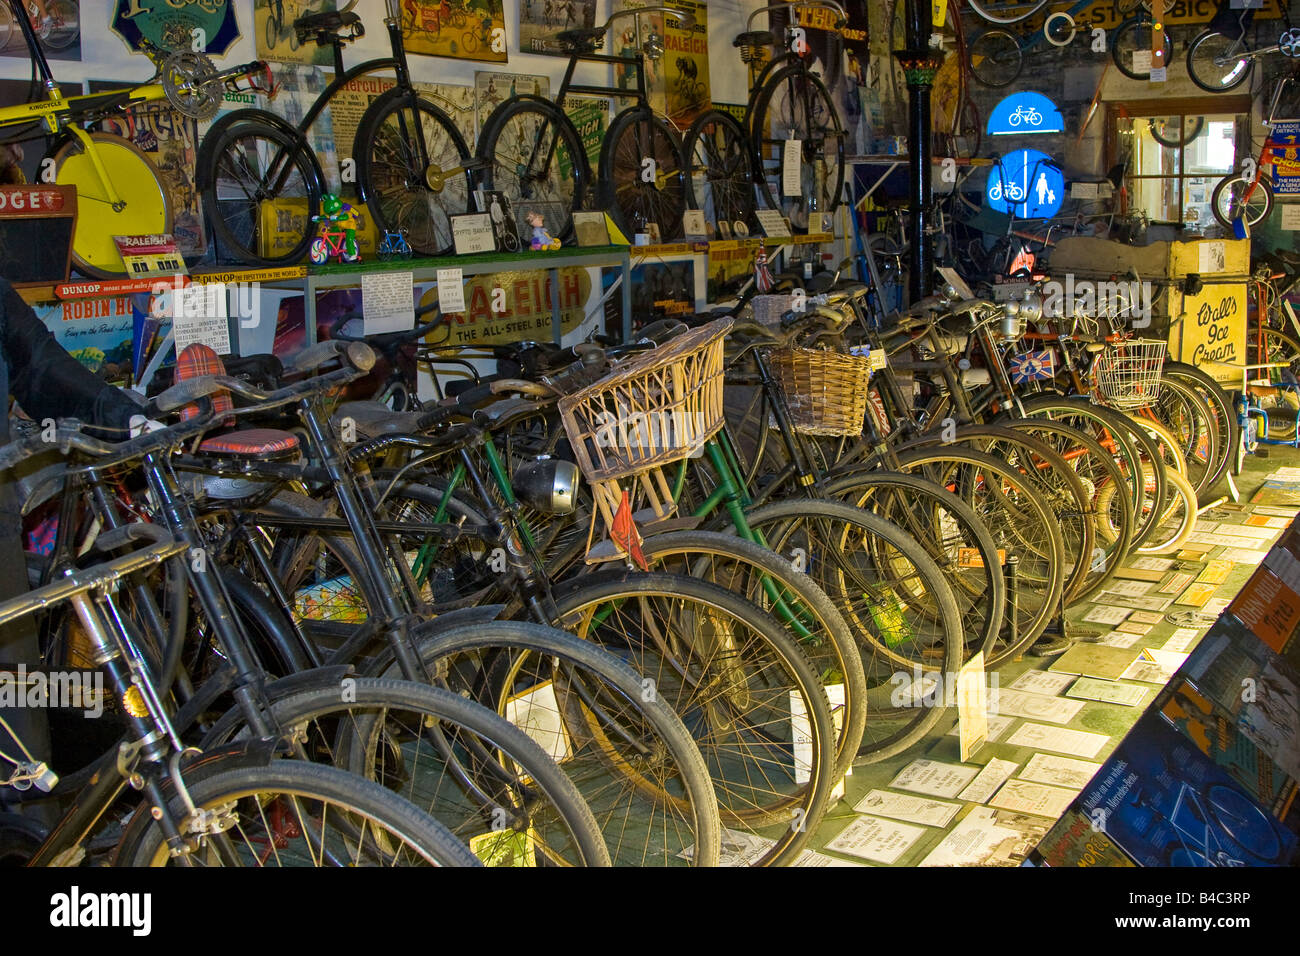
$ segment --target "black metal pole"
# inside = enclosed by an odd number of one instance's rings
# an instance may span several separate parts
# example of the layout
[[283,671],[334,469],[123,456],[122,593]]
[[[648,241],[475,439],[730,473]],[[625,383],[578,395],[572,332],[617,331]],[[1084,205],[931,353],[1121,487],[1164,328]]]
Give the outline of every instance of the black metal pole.
[[931,90],[935,73],[942,61],[943,52],[929,47],[933,30],[931,0],[906,0],[906,49],[894,52],[904,71],[909,95],[908,137],[911,210],[909,233],[909,295],[912,303],[932,292],[933,251],[928,233],[931,198]]

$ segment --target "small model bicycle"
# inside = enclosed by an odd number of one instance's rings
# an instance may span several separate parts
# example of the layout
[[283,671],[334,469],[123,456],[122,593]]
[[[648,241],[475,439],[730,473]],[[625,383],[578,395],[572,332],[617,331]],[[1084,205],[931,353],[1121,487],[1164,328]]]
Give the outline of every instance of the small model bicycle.
[[[403,233],[399,231],[386,231],[376,251],[380,258],[399,258],[408,259],[412,258],[413,252]],[[313,261],[315,261],[315,249],[313,245]]]
[[[336,225],[327,217],[317,216],[312,220],[323,223],[320,233],[312,242],[310,249],[310,261],[316,265],[323,265],[333,257],[337,257],[339,263],[359,261],[360,257],[355,238],[351,240],[351,248],[349,248],[349,238],[346,231]],[[407,245],[408,257],[410,251]]]

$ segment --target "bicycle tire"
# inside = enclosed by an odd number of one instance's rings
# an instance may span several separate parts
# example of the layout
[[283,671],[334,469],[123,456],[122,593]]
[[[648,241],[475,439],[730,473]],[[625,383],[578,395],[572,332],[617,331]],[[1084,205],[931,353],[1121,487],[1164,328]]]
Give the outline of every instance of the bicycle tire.
[[1184,131],[1180,122],[1178,131],[1174,136],[1164,136],[1166,125],[1153,118],[1148,121],[1148,128],[1153,139],[1162,145],[1173,148],[1180,148],[1191,142],[1198,137],[1204,128],[1205,120],[1202,116],[1192,117],[1194,122],[1189,131]]
[[[1002,655],[1009,660],[1039,637],[1061,606],[1065,576],[1063,543],[1055,528],[1052,511],[1037,489],[1014,469],[991,456],[965,448],[945,447],[915,450],[899,455],[893,465],[897,470],[920,473],[930,481],[949,486],[974,509],[1007,555],[1018,554],[1016,616],[1007,620],[1015,635]],[[1011,491],[991,494],[990,478]],[[980,493],[981,486],[989,488],[990,493]]]
[[[724,827],[764,831],[773,844],[753,865],[786,865],[800,854],[826,811],[835,768],[835,732],[825,689],[804,653],[771,616],[743,598],[708,583],[675,575],[652,573],[589,576],[556,597],[560,627],[624,654],[688,725],[713,778]],[[809,748],[801,759],[794,749],[796,710],[802,707]],[[656,617],[659,608],[680,616],[680,627]]]
[[[450,216],[470,211],[473,177],[468,165],[470,150],[456,126],[442,110],[414,92],[395,87],[373,100],[359,122],[354,149],[360,195],[380,232],[403,232],[412,250],[428,257],[449,253],[454,249]],[[460,170],[449,176],[448,170]]]
[[1160,394],[1149,407],[1149,412],[1162,424],[1177,443],[1186,467],[1186,476],[1193,485],[1199,497],[1207,493],[1212,486],[1216,471],[1222,463],[1226,466],[1226,449],[1221,448],[1219,430],[1215,420],[1215,414],[1202,395],[1183,380],[1162,372],[1160,380]]
[[1029,18],[1047,5],[1047,0],[1028,0],[1021,2],[1013,0],[1009,3],[1000,4],[987,0],[967,0],[968,6],[981,18],[991,23],[1010,24],[1017,23]]
[[[676,130],[646,107],[638,107],[618,113],[606,133],[598,162],[602,207],[609,210],[616,224],[626,237],[647,232],[647,224],[656,223],[664,240],[679,239],[683,233],[683,214],[689,205],[689,191],[681,139]],[[654,183],[643,181],[648,174],[653,174]]]
[[173,216],[169,196],[155,164],[132,142],[110,133],[92,132],[89,137],[115,191],[126,206],[116,210],[108,200],[98,173],[78,140],[69,137],[48,156],[54,163],[53,184],[76,186],[80,213],[73,237],[71,263],[83,274],[104,279],[127,277],[128,273],[113,238],[118,235],[162,234],[172,232]]
[[[540,211],[554,236],[566,241],[572,230],[572,213],[583,206],[590,176],[586,152],[572,121],[555,104],[536,98],[518,98],[504,102],[490,115],[479,135],[477,158],[483,163],[482,174],[485,188],[501,190],[510,199],[522,237],[532,234],[526,218],[529,211]],[[550,157],[544,168],[537,165],[536,154]],[[550,154],[553,147],[563,155],[558,157]]]
[[[196,808],[214,810],[243,800],[250,817],[262,817],[268,789],[291,799],[339,805],[340,821],[348,832],[341,835],[342,854],[335,850],[335,858],[355,864],[349,842],[357,839],[356,819],[361,818],[363,834],[373,825],[382,827],[409,849],[404,852],[392,850],[388,839],[370,847],[370,858],[385,865],[395,865],[400,859],[412,865],[479,866],[481,862],[443,826],[384,787],[333,767],[288,760],[273,760],[266,766],[233,768],[185,783]],[[160,828],[151,817],[147,805],[140,808],[127,825],[118,852],[118,866],[159,866],[168,863],[169,853]],[[235,841],[221,837],[214,843],[205,837],[207,861],[228,865],[239,862],[234,853]],[[186,820],[185,802],[177,794],[168,803],[173,819]],[[286,862],[287,855],[278,845],[273,855],[276,862]],[[281,827],[267,842],[289,838]],[[300,814],[297,820],[300,835],[307,831]],[[252,847],[256,841],[244,834],[244,847]],[[246,865],[266,865],[267,861],[249,861]],[[190,864],[198,863],[191,853]]]
[[[1214,488],[1227,472],[1233,451],[1240,441],[1240,427],[1233,402],[1217,381],[1203,370],[1189,364],[1166,360],[1162,372],[1162,376],[1170,376],[1183,381],[1200,394],[1213,416],[1219,439],[1220,459],[1212,471],[1207,488]],[[1247,364],[1259,364],[1256,360],[1247,357]],[[1300,343],[1297,343],[1296,355],[1300,358]],[[1251,343],[1247,341],[1247,353],[1249,357]]]
[[[1064,457],[1075,462],[1074,469],[1089,492],[1089,502],[1098,541],[1109,539],[1110,546],[1099,555],[1095,547],[1088,561],[1088,576],[1076,599],[1083,600],[1100,591],[1108,584],[1125,561],[1131,548],[1135,521],[1127,483],[1116,461],[1100,444],[1084,433],[1065,424],[1048,419],[1005,419],[1007,427],[1030,432],[1052,445]],[[1104,517],[1097,503],[1097,492],[1108,484],[1115,484],[1116,507],[1108,509]],[[1076,447],[1083,454],[1075,454]]]
[[1195,85],[1209,93],[1222,93],[1235,89],[1248,80],[1253,71],[1254,61],[1251,57],[1239,57],[1220,64],[1215,61],[1235,56],[1239,50],[1245,49],[1243,37],[1234,39],[1212,30],[1206,30],[1193,39],[1188,48],[1186,61],[1188,74]]
[[916,475],[887,471],[871,471],[832,481],[825,488],[826,494],[870,511],[908,533],[922,545],[943,572],[958,603],[969,656],[975,650],[982,650],[990,668],[997,657],[1006,600],[1006,584],[995,540],[973,509],[953,493]]
[[[524,866],[545,862],[562,865],[607,866],[612,864],[601,829],[579,791],[548,753],[524,732],[484,706],[445,689],[405,680],[348,676],[338,685],[316,687],[273,699],[271,712],[276,724],[304,742],[314,760],[382,784],[441,823],[489,864],[496,859],[514,860],[513,848],[534,854],[534,863],[510,863]],[[223,744],[245,728],[237,710],[235,720],[220,721],[204,738],[203,750]],[[499,841],[482,838],[494,833],[502,835]],[[513,843],[523,833],[523,848]],[[483,766],[491,760],[502,766]]]
[[[841,501],[792,499],[753,508],[746,519],[772,549],[784,555],[801,547],[807,556],[808,572],[843,613],[864,653],[863,665],[868,687],[867,722],[859,758],[874,763],[904,752],[922,738],[939,721],[943,706],[921,706],[911,694],[921,694],[937,671],[946,685],[950,675],[955,675],[962,661],[964,638],[958,606],[944,575],[921,545],[897,527],[871,513]],[[858,537],[872,549],[850,547],[851,539]]]
[[[255,117],[230,121],[209,131],[200,148],[197,165],[200,179],[198,184],[206,215],[220,251],[246,264],[270,266],[301,261],[316,237],[312,218],[320,213],[320,199],[323,189],[313,155],[285,131]],[[283,218],[296,224],[293,230],[270,232],[263,225],[263,204],[278,202],[294,214]],[[265,157],[271,157],[265,173],[285,176],[283,182],[278,184],[259,171]]]
[[[1150,68],[1143,70],[1135,62],[1134,55],[1142,51],[1152,51],[1154,39],[1151,19],[1147,16],[1139,16],[1126,20],[1117,27],[1111,44],[1111,56],[1114,64],[1124,76],[1137,81],[1150,81]],[[1167,67],[1172,57],[1172,42],[1167,32],[1164,36],[1164,60]]]
[[1286,363],[1285,367],[1258,370],[1260,375],[1268,374],[1270,381],[1274,381],[1279,372],[1288,372],[1300,383],[1300,340],[1284,331],[1266,326],[1255,331],[1248,332],[1246,346],[1247,364],[1261,365],[1273,363]]
[[[1198,505],[1195,491],[1190,482],[1182,475],[1171,470],[1167,475],[1167,482],[1171,492],[1171,502],[1157,521],[1153,532],[1144,543],[1134,549],[1135,553],[1146,555],[1172,554],[1181,549],[1194,531]],[[1103,490],[1100,500],[1105,503],[1107,491]]]
[[1274,200],[1272,188],[1263,178],[1249,180],[1242,176],[1233,175],[1224,178],[1216,184],[1211,195],[1211,208],[1215,218],[1221,225],[1231,229],[1237,219],[1242,219],[1249,226],[1254,226],[1268,217],[1273,208]]
[[[836,781],[849,772],[859,750],[867,717],[864,706],[866,686],[861,657],[847,623],[823,590],[782,556],[758,544],[738,537],[732,527],[723,533],[699,530],[673,531],[652,535],[643,543],[643,553],[653,569],[709,581],[743,597],[770,613],[802,648],[826,684],[842,684],[841,702],[831,701],[833,719],[836,727]],[[774,595],[765,589],[769,581],[780,591]]]
[[[720,855],[721,823],[714,783],[692,735],[676,712],[659,695],[646,693],[645,678],[621,658],[561,630],[525,622],[500,620],[430,631],[427,626],[415,634],[422,660],[432,672],[446,672],[450,687],[502,714],[516,686],[502,682],[502,676],[532,675],[543,670],[560,681],[557,704],[564,727],[574,745],[571,758],[560,765],[601,820],[610,818],[618,805],[627,805],[629,812],[649,812],[661,841],[668,841],[661,863],[675,866],[680,847],[690,847],[689,863],[696,866],[716,866]],[[468,659],[478,662],[480,670],[460,666]],[[538,671],[530,670],[526,657],[534,661]],[[620,791],[616,789],[619,780],[627,785]]]
[[[840,206],[845,175],[845,136],[833,100],[819,77],[807,71],[801,62],[778,70],[770,76],[756,98],[751,129],[756,131],[753,142],[758,162],[759,184],[769,208],[782,211],[794,229],[807,232],[813,213],[832,213]],[[793,139],[801,142],[801,194],[797,197],[787,197],[782,188],[775,188],[767,168],[767,149]],[[783,105],[790,114],[778,116],[776,97],[784,90],[787,97]],[[775,179],[777,187],[781,186],[780,157],[778,152]],[[805,96],[802,118],[794,102]],[[795,87],[800,81],[807,84],[807,94]],[[770,138],[764,138],[764,130],[770,131]]]
[[17,31],[15,22],[7,4],[0,7],[0,51],[7,49],[13,37]]
[[968,53],[968,63],[972,76],[985,87],[1001,88],[1009,85],[1018,78],[1023,68],[1023,54],[1018,39],[1009,32],[999,29],[985,30],[971,43]]
[[268,9],[268,14],[265,23],[265,33],[266,47],[267,51],[273,50],[279,41],[279,24],[272,12]]
[[709,221],[745,222],[753,230],[757,225],[756,213],[757,201],[752,147],[741,123],[729,114],[711,109],[697,117],[690,127],[684,140],[683,151],[687,165],[687,177],[691,208],[704,210]]

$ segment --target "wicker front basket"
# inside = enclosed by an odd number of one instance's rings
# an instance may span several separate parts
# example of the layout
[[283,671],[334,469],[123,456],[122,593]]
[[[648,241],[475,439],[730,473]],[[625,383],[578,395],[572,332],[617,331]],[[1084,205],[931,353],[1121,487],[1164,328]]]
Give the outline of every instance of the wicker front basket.
[[558,400],[560,415],[579,467],[590,482],[608,481],[694,456],[723,425],[723,344],[733,320],[726,317],[682,334],[660,347],[629,360],[611,374],[580,391]]
[[1161,390],[1160,380],[1168,344],[1162,340],[1143,340],[1135,339],[1109,345],[1094,359],[1093,374],[1098,392],[1104,404],[1122,408],[1133,408],[1150,406],[1159,398]]
[[791,423],[796,431],[808,434],[831,436],[859,436],[863,431],[869,393],[870,361],[866,356],[847,355],[827,350],[780,348],[769,352],[770,367],[782,391]]

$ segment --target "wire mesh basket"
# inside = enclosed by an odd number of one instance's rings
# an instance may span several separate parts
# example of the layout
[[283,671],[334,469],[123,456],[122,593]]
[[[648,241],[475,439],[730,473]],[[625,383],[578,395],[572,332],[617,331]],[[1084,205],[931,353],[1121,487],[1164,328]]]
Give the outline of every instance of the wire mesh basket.
[[1109,345],[1094,359],[1093,372],[1097,395],[1103,403],[1122,408],[1132,408],[1152,404],[1160,395],[1160,378],[1168,344],[1161,340],[1143,340],[1129,340]]
[[869,397],[870,360],[867,356],[849,355],[823,349],[779,348],[769,351],[770,368],[781,389],[790,421],[795,430],[807,434],[830,436],[861,436]]
[[580,468],[589,482],[611,481],[695,455],[724,424],[723,403],[724,338],[734,322],[726,317],[682,334],[654,350],[635,357],[599,381],[559,400],[560,417]]

